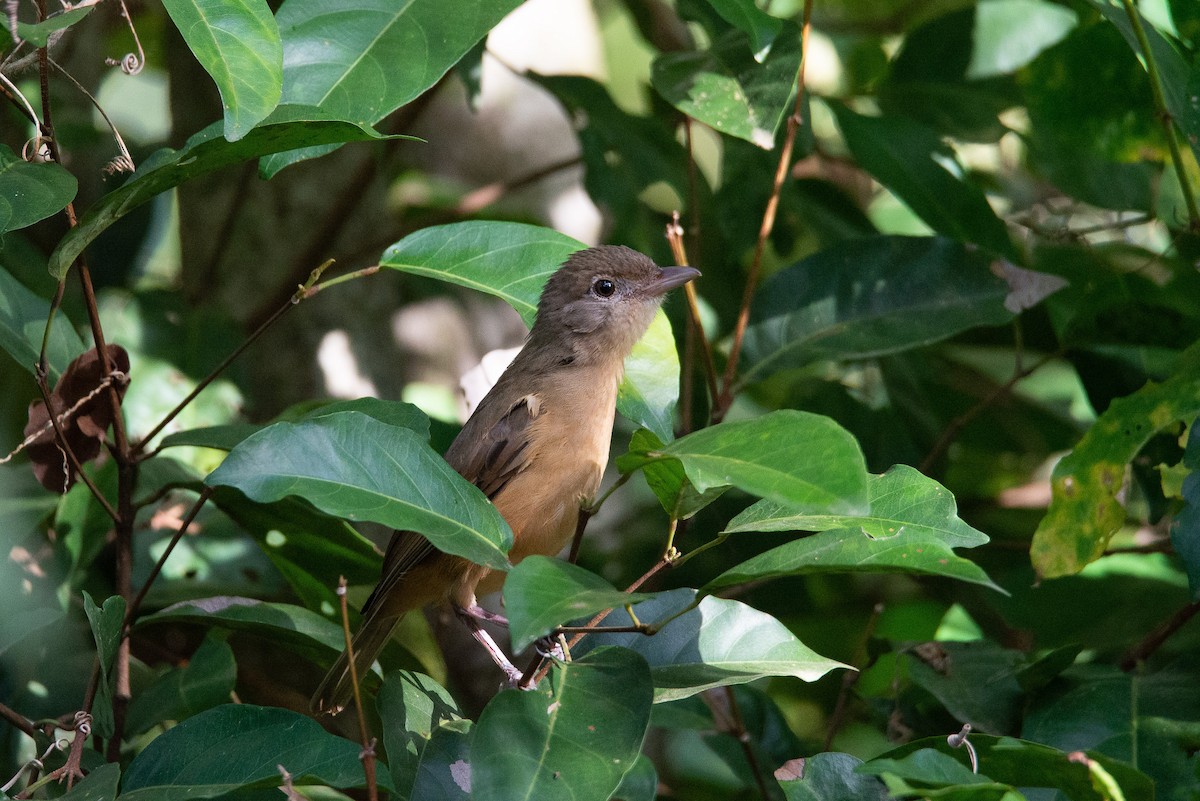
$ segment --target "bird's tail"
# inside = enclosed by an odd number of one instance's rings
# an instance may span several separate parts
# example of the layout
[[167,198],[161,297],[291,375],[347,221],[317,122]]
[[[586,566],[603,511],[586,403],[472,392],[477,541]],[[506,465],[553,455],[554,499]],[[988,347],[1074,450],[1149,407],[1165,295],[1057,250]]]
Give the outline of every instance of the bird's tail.
[[[359,630],[352,639],[352,649],[354,656],[355,672],[361,685],[367,673],[388,640],[400,617],[384,617],[370,614],[363,622]],[[310,708],[316,714],[337,714],[350,702],[353,692],[348,653],[344,652],[326,675],[310,701]]]

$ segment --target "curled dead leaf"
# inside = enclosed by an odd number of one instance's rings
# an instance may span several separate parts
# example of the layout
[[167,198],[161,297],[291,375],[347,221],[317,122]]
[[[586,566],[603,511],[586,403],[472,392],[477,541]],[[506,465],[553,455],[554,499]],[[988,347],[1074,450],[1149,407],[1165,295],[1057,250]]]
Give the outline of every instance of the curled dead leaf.
[[[75,472],[57,441],[50,417],[51,413],[57,418],[65,440],[81,464],[96,458],[100,452],[105,433],[113,421],[113,408],[103,390],[104,373],[97,350],[93,348],[75,359],[58,380],[50,396],[51,409],[47,410],[43,400],[36,400],[30,404],[25,432],[27,437],[41,431],[30,443],[26,450],[32,462],[34,474],[42,485],[51,491],[66,492],[76,479]],[[106,348],[114,386],[122,399],[128,383],[130,365],[128,353],[120,345],[110,344]]]

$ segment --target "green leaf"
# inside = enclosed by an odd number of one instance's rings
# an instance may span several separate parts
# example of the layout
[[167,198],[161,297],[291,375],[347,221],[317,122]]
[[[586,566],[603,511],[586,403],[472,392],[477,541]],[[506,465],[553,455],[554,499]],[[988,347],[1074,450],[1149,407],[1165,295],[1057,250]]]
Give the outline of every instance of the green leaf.
[[767,150],[774,148],[776,134],[789,109],[801,57],[799,29],[775,19],[777,36],[764,58],[756,59],[763,49],[741,30],[729,30],[707,50],[661,54],[653,63],[651,81],[655,89],[679,111],[720,131],[747,141]]
[[1162,383],[1151,382],[1128,396],[1114,400],[1072,451],[1058,462],[1052,472],[1052,501],[1031,542],[1031,560],[1040,577],[1050,578],[1073,574],[1102,555],[1110,539],[1125,521],[1125,509],[1118,497],[1123,491],[1128,465],[1153,435],[1171,425],[1192,420],[1200,413],[1200,345],[1195,345],[1181,356],[1176,373]]
[[745,338],[742,383],[758,380],[780,369],[804,367],[817,361],[871,358],[937,342],[974,326],[1004,324],[1014,316],[1005,304],[1011,287],[992,270],[993,260],[978,250],[942,237],[880,236],[849,240],[807,258],[769,278],[758,292]]
[[654,801],[657,797],[658,775],[653,762],[644,754],[639,754],[630,770],[622,777],[621,782],[612,797],[621,801]]
[[317,109],[295,105],[276,108],[264,121],[235,143],[223,138],[223,125],[217,122],[194,135],[178,150],[162,149],[147,159],[121,187],[103,196],[62,239],[49,259],[48,270],[56,279],[61,279],[75,259],[97,236],[130,211],[164,191],[196,177],[267,154],[310,144],[339,143],[387,138],[371,129],[355,123],[334,119]]
[[[25,287],[5,270],[0,267],[0,346],[20,365],[31,373],[35,372],[50,306],[48,302]],[[46,354],[52,382],[57,380],[70,363],[87,349],[73,327],[60,310],[56,316]]]
[[175,604],[153,614],[140,618],[136,625],[137,629],[160,623],[189,623],[247,632],[284,645],[292,652],[315,660],[326,659],[330,652],[340,652],[344,647],[344,633],[341,626],[305,608],[288,604],[263,602],[255,599],[229,596],[220,596]]
[[[526,325],[532,326],[543,285],[571,254],[585,247],[583,243],[547,228],[516,223],[479,221],[436,226],[420,230],[387,248],[380,261],[381,266],[428,277],[491,294],[507,302],[520,314]],[[624,417],[657,433],[663,440],[673,437],[673,419],[679,384],[679,363],[669,323],[661,311],[626,360],[625,377],[619,389],[617,407]]]
[[[1067,752],[1028,740],[972,733],[969,738],[977,753],[981,767],[990,779],[1012,786],[1057,788],[1075,801],[1103,801],[1091,786],[1086,766],[1071,760]],[[953,749],[944,737],[930,737],[905,744],[858,768],[862,773],[879,774],[887,770],[902,770],[911,777],[923,776],[932,779],[924,765],[932,768],[933,760],[923,763],[911,759],[916,753],[935,754],[953,760],[970,776],[966,755],[962,749]],[[1115,759],[1093,751],[1087,751],[1089,758],[1096,760],[1118,781],[1128,799],[1154,797],[1153,784],[1146,775]],[[944,777],[950,781],[972,780],[950,767]]]
[[816,512],[855,514],[867,510],[867,475],[861,451],[852,435],[828,417],[794,410],[779,410],[751,420],[720,424],[692,433],[658,450],[627,454],[621,468],[627,472],[642,464],[667,459],[677,460],[696,489],[703,492],[716,487],[732,486],[762,497],[785,502]]
[[837,572],[908,572],[949,577],[1002,590],[975,564],[954,554],[952,548],[977,547],[989,539],[957,517],[953,496],[945,488],[907,465],[897,465],[884,474],[868,478],[869,509],[862,515],[804,513],[773,501],[760,501],[731,520],[726,532],[806,530],[828,533],[795,540],[760,554],[726,571],[708,584],[706,590],[782,576]]
[[535,691],[507,690],[500,693],[485,708],[474,731],[471,747],[471,798],[477,801],[514,801],[521,798],[548,801],[610,797],[637,759],[649,721],[652,697],[649,669],[642,658],[624,649],[597,648],[585,657],[554,665],[550,680]]
[[1200,601],[1200,432],[1200,425],[1193,421],[1190,428],[1183,463],[1191,472],[1185,477],[1181,488],[1185,506],[1178,514],[1171,528],[1171,542],[1186,571],[1193,601]]
[[162,722],[183,720],[210,708],[229,702],[236,683],[237,667],[232,650],[223,637],[211,632],[183,667],[171,668],[154,682],[136,695],[130,705],[126,722],[126,735],[139,734]]
[[[1200,161],[1200,98],[1193,89],[1196,71],[1185,58],[1140,11],[1135,11],[1139,17],[1141,27],[1149,44],[1150,54],[1154,59],[1167,111],[1183,135],[1183,139],[1189,144],[1196,159]],[[1131,20],[1126,9],[1112,5],[1106,0],[1090,0],[1091,5],[1097,8],[1122,34],[1133,51],[1144,59],[1148,55],[1143,53]]]
[[869,510],[863,515],[814,514],[792,509],[789,505],[771,501],[760,501],[736,516],[725,529],[728,533],[755,531],[825,531],[842,528],[856,528],[872,538],[881,539],[906,531],[917,533],[923,537],[942,541],[947,547],[975,547],[988,542],[988,537],[970,526],[958,517],[953,495],[937,482],[908,465],[896,465],[881,475],[870,475],[867,481]]
[[97,606],[90,594],[84,591],[83,596],[84,609],[97,647],[97,655],[100,671],[100,676],[94,708],[96,730],[101,737],[109,737],[113,735],[112,701],[113,683],[112,668],[121,640],[126,604],[122,596],[111,596],[104,601],[103,607]]
[[754,58],[761,63],[772,51],[772,45],[786,25],[782,20],[772,16],[759,8],[753,0],[709,0],[709,5],[727,22],[749,35],[753,45]]
[[537,639],[550,633],[556,626],[586,617],[600,611],[646,600],[650,595],[635,593],[625,593],[590,571],[561,560],[534,555],[524,559],[508,574],[503,589],[505,608],[508,615],[513,651],[520,652]]
[[[419,408],[409,403],[366,397],[351,400],[326,403],[298,415],[281,415],[279,420],[293,422],[318,419],[342,412],[359,412],[389,425],[410,429],[427,440],[429,436],[429,419]],[[229,451],[251,435],[261,430],[267,426],[241,423],[191,429],[173,433],[163,438],[160,447],[189,446],[206,447]]]
[[1003,222],[998,218],[980,189],[965,179],[963,170],[954,153],[934,131],[916,122],[901,117],[869,117],[857,114],[838,102],[830,104],[848,146],[858,163],[936,231],[952,238],[977,244],[989,251],[1015,260],[1019,258]]
[[51,35],[57,31],[63,30],[83,19],[95,6],[86,6],[55,14],[38,23],[31,23],[17,22],[17,33],[21,39],[38,48],[46,46]]
[[344,576],[351,585],[374,583],[379,579],[380,554],[374,545],[343,519],[321,513],[300,498],[289,498],[270,504],[257,504],[235,490],[220,487],[213,495],[212,502],[234,521],[254,540],[308,608],[321,610],[330,618],[338,607],[336,589],[339,577]]
[[[697,590],[676,589],[634,606],[634,612],[644,624],[655,624],[683,611],[652,636],[634,633],[590,634],[572,651],[576,655],[607,645],[616,645],[636,651],[650,664],[657,703],[685,698],[713,687],[741,684],[772,676],[790,676],[813,682],[832,669],[846,666],[815,653],[802,643],[777,619],[737,601],[704,596],[694,609]],[[618,627],[631,625],[632,621],[623,610],[616,610],[600,625]]]
[[975,22],[970,61],[966,74],[968,78],[976,79],[1011,73],[1029,63],[1044,50],[1062,40],[1078,23],[1078,15],[1070,8],[1041,0],[989,0],[975,6]]
[[0,234],[29,226],[58,212],[74,199],[77,189],[77,182],[73,175],[59,164],[53,162],[41,163],[26,162],[5,145],[0,145]]
[[[1047,50],[1018,74],[1030,120],[1028,139],[1030,161],[1035,170],[1073,197],[1109,210],[1152,210],[1154,203],[1154,188],[1161,172],[1160,162],[1168,157],[1160,123],[1154,116],[1152,96],[1145,71],[1113,26],[1095,24],[1075,29],[1067,38]],[[1078,80],[1085,73],[1089,80]]]
[[[409,0],[400,4],[386,0],[347,0],[332,6],[322,0],[286,0],[275,15],[283,41],[283,102],[317,106],[332,116],[372,126],[434,85],[506,15],[520,4],[520,0],[484,0],[454,5],[452,13],[441,0]],[[328,152],[331,148],[308,148],[300,152],[283,153],[263,161],[262,170],[268,177],[292,163]]]
[[1003,648],[990,641],[930,643],[939,651],[933,665],[918,652],[905,652],[902,662],[911,681],[934,696],[957,721],[971,724],[974,730],[987,733],[1002,734],[1015,730],[1020,720],[1023,692],[1017,674],[1025,661],[1024,654]]
[[255,501],[272,502],[291,496],[301,497],[323,512],[355,521],[373,521],[396,529],[418,531],[440,550],[497,569],[505,569],[513,535],[507,524],[478,488],[461,478],[420,436],[407,428],[393,427],[358,412],[343,412],[298,424],[277,423],[249,437],[232,451],[223,463],[205,481],[211,486],[233,486]]
[[[125,774],[121,798],[127,801],[171,801],[175,799],[213,798],[243,787],[275,787],[281,785],[280,765],[288,771],[297,785],[317,782],[335,787],[359,787],[365,782],[359,755],[361,745],[325,732],[314,719],[288,710],[244,704],[218,706],[186,720],[155,738],[132,760]],[[378,773],[381,786],[391,786],[385,770]]]
[[857,767],[863,764],[860,759],[845,753],[823,752],[803,759],[802,775],[795,778],[780,778],[780,785],[788,801],[887,801],[890,797],[882,783],[877,779],[858,772]]
[[380,718],[384,722],[383,736],[392,776],[399,798],[409,801],[429,797],[416,794],[422,772],[434,769],[437,749],[433,741],[444,729],[463,722],[461,710],[447,691],[428,676],[410,671],[397,671],[387,674],[377,697],[377,706]]
[[106,763],[91,770],[86,777],[71,790],[58,797],[59,801],[114,801],[117,796],[118,785],[120,778],[120,766],[115,763]]
[[673,519],[687,519],[721,496],[729,487],[715,487],[702,492],[697,491],[687,477],[682,464],[676,460],[646,461],[641,454],[662,450],[666,446],[657,435],[646,429],[638,429],[632,436],[628,454],[617,458],[616,463],[622,473],[632,472],[640,467],[648,485],[658,498],[664,509]]
[[195,57],[214,80],[221,95],[224,117],[224,137],[231,142],[239,140],[271,113],[280,102],[283,83],[283,51],[278,27],[266,0],[164,0],[164,6]]

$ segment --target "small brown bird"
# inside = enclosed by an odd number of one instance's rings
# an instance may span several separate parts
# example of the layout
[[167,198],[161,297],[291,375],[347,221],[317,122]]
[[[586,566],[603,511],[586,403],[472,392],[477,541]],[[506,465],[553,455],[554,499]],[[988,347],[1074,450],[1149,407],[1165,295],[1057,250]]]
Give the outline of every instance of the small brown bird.
[[[700,275],[690,267],[658,267],[647,257],[626,247],[606,246],[576,252],[551,276],[541,296],[535,323],[522,350],[480,403],[444,456],[454,469],[484,492],[512,528],[514,540],[508,557],[514,565],[530,554],[554,556],[574,534],[582,505],[596,494],[607,462],[618,386],[625,358],[648,327],[666,292]],[[408,531],[394,532],[384,558],[381,580],[363,607],[363,622],[353,641],[356,673],[363,677],[405,613],[435,602],[448,602],[514,683],[521,675],[482,627],[479,620],[504,620],[478,606],[475,598],[500,589],[506,575],[438,551],[421,535]],[[352,692],[347,654],[341,655],[310,702],[314,711],[335,714],[345,705]]]

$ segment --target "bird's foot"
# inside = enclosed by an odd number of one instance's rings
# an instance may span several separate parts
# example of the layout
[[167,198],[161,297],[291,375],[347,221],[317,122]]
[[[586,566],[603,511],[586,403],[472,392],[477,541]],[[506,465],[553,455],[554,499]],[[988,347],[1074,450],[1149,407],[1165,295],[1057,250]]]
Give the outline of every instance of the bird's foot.
[[474,620],[492,623],[507,627],[509,623],[506,617],[500,614],[492,612],[476,604],[466,607],[455,607],[456,613],[463,618],[469,618]]

